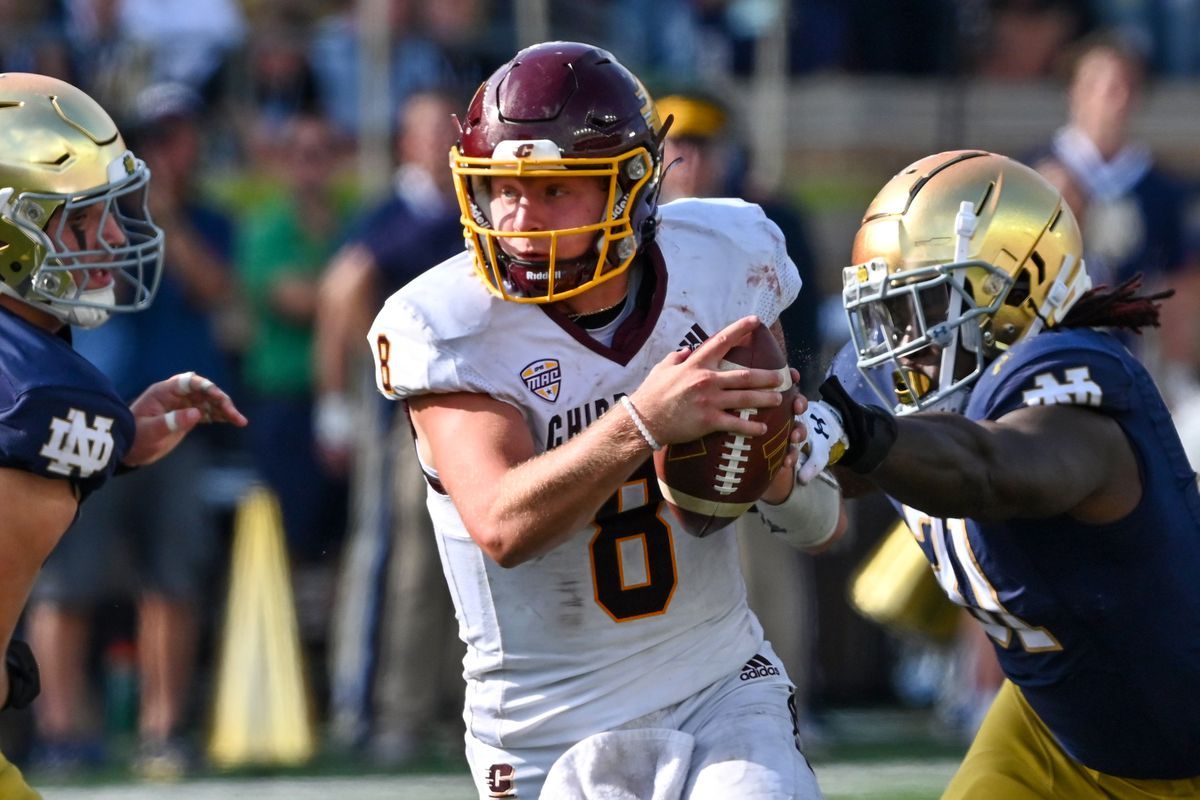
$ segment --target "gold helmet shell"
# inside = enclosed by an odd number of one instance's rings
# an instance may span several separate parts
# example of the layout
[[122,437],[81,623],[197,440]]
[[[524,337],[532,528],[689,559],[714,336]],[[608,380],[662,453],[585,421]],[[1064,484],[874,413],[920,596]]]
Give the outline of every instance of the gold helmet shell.
[[[157,288],[162,250],[162,232],[152,222],[144,199],[150,170],[128,150],[111,117],[89,95],[61,80],[37,74],[0,73],[0,290],[72,324],[93,325],[103,321],[111,311],[133,311],[149,305]],[[78,235],[80,215],[87,215],[104,230],[119,229],[119,233],[87,244]],[[115,279],[103,288],[88,285],[95,270],[108,270]]]
[[[897,414],[932,407],[952,409],[966,401],[967,390],[993,358],[1021,340],[1059,323],[1091,283],[1084,266],[1082,240],[1075,218],[1057,190],[1033,169],[1006,157],[982,151],[951,151],[919,159],[889,181],[870,204],[854,241],[851,266],[843,271],[843,297],[861,372]],[[913,367],[914,359],[933,354],[938,362],[931,371]]]

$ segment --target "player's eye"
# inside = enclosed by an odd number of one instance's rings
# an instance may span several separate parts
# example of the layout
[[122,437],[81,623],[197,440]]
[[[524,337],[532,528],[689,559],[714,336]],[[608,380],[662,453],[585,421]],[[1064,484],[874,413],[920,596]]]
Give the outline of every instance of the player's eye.
[[949,287],[945,284],[920,292],[921,309],[928,326],[945,320],[949,309]]

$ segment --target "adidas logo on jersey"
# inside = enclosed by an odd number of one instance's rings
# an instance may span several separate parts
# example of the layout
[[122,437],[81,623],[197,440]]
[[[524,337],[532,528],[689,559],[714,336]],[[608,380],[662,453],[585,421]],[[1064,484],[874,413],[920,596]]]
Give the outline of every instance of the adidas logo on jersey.
[[679,343],[677,348],[694,350],[710,337],[697,322],[687,331]]
[[739,677],[741,681],[746,681],[758,678],[781,675],[779,669],[763,656],[759,655],[754,655],[742,668]]

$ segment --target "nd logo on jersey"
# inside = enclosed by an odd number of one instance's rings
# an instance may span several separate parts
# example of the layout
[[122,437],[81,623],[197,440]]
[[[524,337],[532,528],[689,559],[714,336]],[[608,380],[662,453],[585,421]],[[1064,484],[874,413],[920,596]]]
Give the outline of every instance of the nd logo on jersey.
[[1027,406],[1063,404],[1090,405],[1098,408],[1101,404],[1103,392],[1100,386],[1092,380],[1088,366],[1082,366],[1065,370],[1065,382],[1059,382],[1054,374],[1048,372],[1036,375],[1034,379],[1037,388],[1023,391],[1023,399]]
[[110,431],[114,419],[97,415],[93,425],[88,425],[85,412],[72,408],[67,415],[67,419],[52,418],[50,425],[50,438],[38,453],[52,461],[47,468],[50,472],[70,477],[73,469],[78,469],[81,477],[87,477],[107,466],[113,447],[113,438]]
[[538,396],[550,402],[555,402],[558,396],[561,382],[561,370],[559,361],[555,359],[539,359],[529,364],[522,369],[520,374],[523,381],[527,387]]

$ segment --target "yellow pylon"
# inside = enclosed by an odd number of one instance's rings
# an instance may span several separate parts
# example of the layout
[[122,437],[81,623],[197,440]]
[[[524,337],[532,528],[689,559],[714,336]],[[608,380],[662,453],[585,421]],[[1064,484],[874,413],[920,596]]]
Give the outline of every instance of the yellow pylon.
[[885,534],[859,565],[849,579],[848,598],[850,604],[858,613],[894,631],[921,634],[938,641],[949,641],[955,635],[961,614],[960,609],[949,600],[938,584],[930,565],[904,520],[898,520]]
[[227,608],[217,677],[214,716],[208,751],[212,764],[224,768],[246,765],[298,765],[310,759],[314,750],[314,738],[279,506],[273,494],[264,487],[253,487],[240,502],[236,514]]

